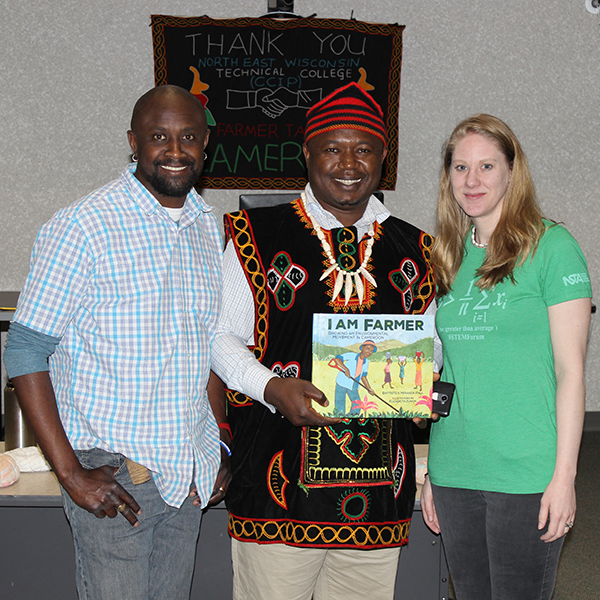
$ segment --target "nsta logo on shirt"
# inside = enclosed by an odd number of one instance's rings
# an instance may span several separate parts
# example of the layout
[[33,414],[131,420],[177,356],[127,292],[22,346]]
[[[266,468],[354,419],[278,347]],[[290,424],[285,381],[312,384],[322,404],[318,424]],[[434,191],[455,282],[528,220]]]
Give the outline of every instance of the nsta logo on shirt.
[[589,283],[590,280],[588,274],[584,272],[585,273],[578,273],[572,274],[568,276],[563,276],[563,282],[565,286],[578,284],[579,283]]

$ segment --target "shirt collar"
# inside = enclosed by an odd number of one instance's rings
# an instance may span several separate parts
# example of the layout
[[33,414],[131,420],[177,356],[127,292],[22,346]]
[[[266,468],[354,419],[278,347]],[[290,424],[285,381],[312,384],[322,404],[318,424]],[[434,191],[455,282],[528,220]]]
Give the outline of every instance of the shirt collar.
[[[125,180],[126,185],[131,192],[131,196],[134,202],[139,205],[144,212],[149,215],[159,211],[164,208],[145,186],[135,177],[134,173],[137,167],[137,163],[130,163],[125,169],[122,174],[121,178]],[[193,187],[187,195],[184,205],[184,210],[181,217],[180,226],[193,221],[202,213],[211,212],[214,208],[206,204],[202,198]]]
[[[373,195],[371,195],[364,213],[359,220],[354,223],[360,238],[367,232],[370,224],[376,221],[381,224],[391,215],[390,211]],[[333,214],[325,209],[316,199],[309,182],[305,189],[306,204],[309,211],[314,217],[321,228],[329,230],[342,227],[344,226]]]

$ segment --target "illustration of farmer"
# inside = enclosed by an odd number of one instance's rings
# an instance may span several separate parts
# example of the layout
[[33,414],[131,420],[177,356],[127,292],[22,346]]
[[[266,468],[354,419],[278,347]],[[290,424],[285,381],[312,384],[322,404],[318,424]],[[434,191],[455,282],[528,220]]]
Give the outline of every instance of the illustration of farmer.
[[392,360],[390,352],[386,352],[386,363],[384,367],[384,382],[381,387],[384,388],[386,384],[389,384],[390,389],[393,389],[391,375],[391,370]]
[[399,373],[400,381],[401,385],[404,385],[405,369],[407,362],[407,357],[405,356],[400,356],[398,357],[398,361],[400,368],[400,375]]
[[347,395],[352,403],[360,399],[359,388],[360,383],[373,396],[375,393],[368,381],[367,377],[369,364],[368,358],[377,350],[374,341],[367,340],[359,347],[360,353],[349,352],[336,356],[334,359],[336,366],[340,371],[336,378],[335,401],[335,408],[340,413],[346,413],[346,397]]
[[420,393],[422,390],[422,367],[424,360],[424,353],[421,351],[416,351],[414,361],[416,370],[415,377],[415,389],[419,388]]

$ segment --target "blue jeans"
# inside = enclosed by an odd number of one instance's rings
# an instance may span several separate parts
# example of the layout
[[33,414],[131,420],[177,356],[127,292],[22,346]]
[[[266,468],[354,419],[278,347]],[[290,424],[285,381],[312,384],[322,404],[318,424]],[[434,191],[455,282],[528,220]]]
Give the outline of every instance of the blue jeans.
[[179,509],[167,505],[161,497],[153,480],[136,486],[131,483],[124,456],[97,449],[75,452],[84,468],[93,469],[106,464],[118,468],[115,478],[137,501],[142,510],[138,527],[133,527],[119,514],[113,519],[107,517],[100,519],[75,504],[63,489],[63,505],[73,533],[76,563],[76,583],[80,600],[189,600],[198,537],[202,512],[199,506],[194,506],[188,497]]
[[458,600],[550,600],[553,592],[559,557],[565,537],[547,544],[539,539],[547,529],[538,530],[537,525],[542,494],[510,494],[433,486],[433,495],[450,573]]
[[341,413],[355,413],[360,412],[360,409],[351,411],[353,410],[346,411],[346,395],[350,399],[351,403],[357,400],[360,400],[360,396],[358,390],[358,386],[356,385],[351,389],[346,388],[336,383],[335,394],[335,408]]

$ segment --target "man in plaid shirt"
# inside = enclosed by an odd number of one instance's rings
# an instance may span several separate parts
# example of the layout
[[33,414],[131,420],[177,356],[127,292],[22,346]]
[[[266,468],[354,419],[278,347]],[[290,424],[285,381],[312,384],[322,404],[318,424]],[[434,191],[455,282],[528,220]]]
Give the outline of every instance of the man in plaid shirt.
[[135,105],[128,138],[134,157],[120,178],[57,213],[39,232],[32,255],[31,267],[8,338],[5,361],[23,410],[62,487],[65,510],[73,531],[77,563],[77,583],[80,599],[189,599],[202,506],[221,499],[225,485],[222,474],[212,493],[221,460],[218,429],[206,395],[211,346],[220,304],[221,268],[221,241],[214,215],[193,188],[202,170],[209,133],[202,104],[188,92],[172,85],[149,90]]

